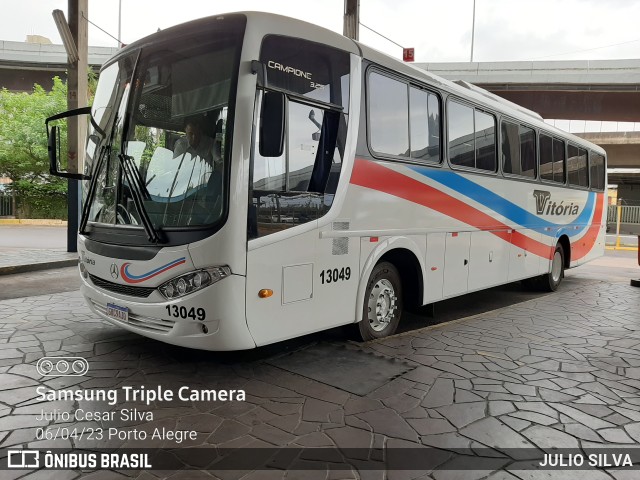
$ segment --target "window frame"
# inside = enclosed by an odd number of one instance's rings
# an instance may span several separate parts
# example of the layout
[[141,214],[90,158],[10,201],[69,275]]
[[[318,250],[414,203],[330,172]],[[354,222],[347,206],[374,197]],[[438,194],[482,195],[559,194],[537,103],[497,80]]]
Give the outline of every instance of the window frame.
[[[247,220],[247,237],[249,241],[267,237],[295,227],[300,227],[316,222],[327,215],[335,203],[336,191],[328,192],[327,187],[330,181],[328,177],[323,192],[309,191],[309,183],[306,190],[295,190],[291,188],[291,158],[290,131],[291,103],[307,107],[316,108],[323,111],[323,126],[327,112],[340,115],[348,122],[348,114],[344,112],[342,108],[333,104],[329,104],[304,97],[283,90],[285,101],[284,109],[285,121],[285,135],[282,156],[273,158],[284,158],[284,189],[280,190],[270,189],[256,189],[254,174],[258,139],[254,129],[252,137],[252,157],[250,163],[250,169],[248,177],[248,186],[249,198]],[[318,210],[318,216],[302,222],[271,222],[271,224],[279,226],[272,231],[261,231],[258,219],[258,212],[256,208],[255,225],[251,218],[251,210],[254,205],[255,192],[262,192],[275,195],[284,200],[302,195],[310,198],[314,197],[323,199],[322,205],[326,207],[324,211]],[[280,89],[263,88],[257,89],[257,95],[261,95],[268,91],[281,91]],[[342,175],[345,160],[343,155],[340,161],[340,175]],[[262,105],[262,96],[260,102],[256,102],[256,116]],[[336,135],[336,146],[340,135],[340,128],[338,124]],[[331,198],[330,202],[326,204],[326,198]],[[309,181],[313,178],[313,171]],[[255,231],[251,228],[255,226]],[[317,155],[314,164],[317,160]]]
[[[562,186],[568,186],[567,181],[567,145],[568,141],[556,135],[550,133],[546,130],[539,129],[538,138],[538,167],[540,182],[551,185]],[[552,147],[552,155],[554,150],[553,141],[561,141],[564,145],[563,175],[563,181],[559,182],[543,178],[540,160],[541,156],[540,140],[543,135],[547,137],[551,138],[552,142],[551,149]],[[554,161],[552,156],[552,166]]]
[[[434,91],[414,82],[408,82],[409,132],[409,154],[411,155],[412,151],[411,132],[411,87],[421,92],[425,92],[427,95],[427,105],[431,94],[435,97],[438,103],[438,128],[439,150],[439,155],[437,160],[426,160],[419,157],[415,157],[409,156],[408,158],[411,162],[422,165],[441,165],[443,160],[443,107],[442,109],[443,102],[441,96]],[[427,136],[430,132],[427,128]]]
[[[571,188],[578,189],[588,190],[590,187],[591,178],[590,180],[589,149],[574,142],[568,141],[566,143],[566,148],[565,165],[566,171],[566,185]],[[585,185],[574,184],[570,182],[568,169],[569,151],[570,146],[578,149],[578,153],[581,150],[585,152],[587,181]]]
[[[285,98],[284,114],[285,120],[285,137],[282,157],[284,157],[285,169],[284,173],[285,177],[285,186],[284,190],[273,190],[274,192],[287,193],[295,192],[298,193],[321,193],[295,190],[291,190],[290,185],[290,170],[289,131],[290,109],[290,103],[294,103],[325,111],[335,112],[348,118],[348,115],[340,106],[311,99],[279,89],[269,88],[262,88],[258,90],[265,91],[275,91],[283,93]],[[254,165],[252,160],[251,167],[252,172],[250,181],[252,185],[251,189],[253,189],[253,171]],[[344,160],[343,158],[340,163],[343,164]]]
[[[498,116],[495,112],[456,96],[451,95],[446,98],[447,105],[446,110],[446,129],[447,133],[446,150],[447,163],[452,170],[471,172],[497,176],[501,168],[498,156],[498,127],[499,125]],[[464,166],[456,164],[451,161],[450,149],[449,128],[450,117],[449,114],[449,102],[454,102],[472,109],[473,115],[474,130],[473,134],[474,142],[473,150],[474,154],[474,167]],[[476,167],[477,162],[476,151],[477,151],[476,144],[477,133],[476,126],[476,110],[494,118],[494,145],[495,169],[491,170],[481,169]]]
[[539,142],[540,130],[537,128],[529,124],[521,122],[513,118],[504,115],[500,117],[500,147],[501,149],[503,139],[502,132],[502,123],[507,122],[516,125],[520,128],[521,127],[527,128],[533,131],[534,135],[535,149],[534,155],[535,167],[535,173],[534,177],[527,176],[506,172],[504,170],[504,162],[499,161],[499,165],[500,171],[504,177],[513,180],[520,180],[538,183],[540,180],[539,157]]
[[[606,172],[607,162],[607,158],[605,154],[601,154],[590,149],[588,149],[588,159],[589,181],[589,189],[598,192],[605,192],[607,185],[607,177]],[[592,158],[596,156],[602,158],[603,166],[602,187],[593,186],[593,176],[591,176]]]
[[[351,90],[351,77],[353,73],[350,66],[348,72],[350,79],[347,85],[349,89],[346,105],[318,100],[282,86],[282,85],[273,84],[268,81],[269,76],[265,77],[265,83],[259,85],[258,89],[275,91],[284,93],[286,95],[299,98],[309,102],[327,106],[328,108],[341,111],[347,115],[349,114],[349,107],[353,93]],[[298,41],[306,43],[309,48],[318,48],[325,51],[325,53],[339,53],[347,55],[349,65],[351,62],[351,57],[353,54],[340,48],[305,38],[279,33],[269,33],[260,41],[260,49],[258,57],[259,61],[264,61],[264,53],[265,43],[276,40]],[[341,93],[343,99],[344,92]]]
[[371,103],[372,99],[371,76],[375,74],[385,77],[402,85],[405,87],[405,95],[407,104],[406,119],[407,146],[409,153],[411,148],[410,127],[409,92],[408,83],[401,80],[398,76],[392,75],[385,71],[375,68],[371,68],[367,71],[366,80],[366,89],[367,93],[366,106],[366,122],[367,144],[372,156],[376,157],[403,160],[410,159],[410,157],[383,152],[374,149],[372,141],[372,112]]
[[[365,82],[365,118],[366,142],[368,150],[373,158],[396,161],[401,162],[424,166],[440,167],[443,165],[444,153],[444,145],[443,136],[444,128],[443,124],[444,102],[442,93],[433,87],[420,83],[414,79],[383,69],[376,65],[372,64],[366,69]],[[388,78],[404,85],[406,89],[407,107],[407,127],[408,148],[409,156],[395,155],[375,150],[372,145],[371,138],[371,84],[370,79],[372,74],[377,74]],[[431,95],[434,95],[438,103],[438,111],[439,159],[436,161],[425,160],[415,157],[411,157],[411,101],[410,89],[412,87]]]

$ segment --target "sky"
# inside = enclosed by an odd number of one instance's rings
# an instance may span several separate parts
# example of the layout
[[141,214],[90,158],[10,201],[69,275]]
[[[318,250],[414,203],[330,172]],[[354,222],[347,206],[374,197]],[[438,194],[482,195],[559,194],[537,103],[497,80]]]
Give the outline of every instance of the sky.
[[[497,61],[640,59],[640,31],[637,27],[640,16],[640,0],[475,0],[475,28],[473,60],[482,62]],[[360,41],[397,58],[402,59],[402,47],[414,47],[416,62],[470,62],[474,0],[360,0],[360,28]],[[313,2],[297,0],[89,0],[89,20],[116,38],[118,34],[119,3],[122,5],[121,26],[121,39],[126,44],[162,29],[197,18],[224,13],[247,10],[271,12],[307,21],[342,34],[344,0],[320,0]],[[62,43],[50,13],[56,8],[67,12],[68,0],[0,0],[0,5],[10,4],[0,19],[0,40],[25,41],[27,35],[36,34],[48,37],[54,43]],[[560,128],[574,132],[591,131],[640,130],[640,123],[619,125],[611,122],[567,122],[555,123]],[[89,24],[89,45],[117,47],[116,40]]]
[[[637,26],[640,15],[640,0],[476,0],[474,61],[565,60],[640,58],[640,31]],[[245,10],[267,11],[305,20],[342,34],[344,0],[323,0],[312,2],[297,0],[89,0],[89,20],[116,37],[118,30],[118,4],[122,3],[121,41],[128,43],[161,29],[193,19],[216,14]],[[402,46],[415,48],[416,62],[465,62],[470,60],[473,0],[360,0],[360,22]],[[67,0],[1,0],[11,7],[4,9],[0,25],[0,40],[25,41],[27,34],[38,34],[48,37],[55,43],[62,43],[50,13],[55,9],[67,10]],[[359,38],[362,42],[397,58],[402,58],[402,48],[361,26]],[[89,29],[89,45],[115,47],[117,42],[90,24]]]

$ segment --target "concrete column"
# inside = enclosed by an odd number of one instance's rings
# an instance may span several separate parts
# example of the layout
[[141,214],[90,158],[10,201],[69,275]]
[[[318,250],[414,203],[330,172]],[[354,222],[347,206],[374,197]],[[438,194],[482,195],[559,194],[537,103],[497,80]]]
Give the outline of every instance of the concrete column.
[[[88,0],[68,0],[68,17],[69,27],[77,48],[79,60],[75,62],[69,62],[67,86],[68,92],[68,110],[86,107],[88,102],[88,22]],[[87,122],[85,116],[68,118],[68,164],[67,171],[82,173],[84,168],[84,156]],[[81,185],[79,180],[68,179],[68,217],[67,240],[67,252],[77,252],[77,234],[81,209]]]
[[359,40],[359,0],[344,0],[344,14],[343,35],[355,40]]

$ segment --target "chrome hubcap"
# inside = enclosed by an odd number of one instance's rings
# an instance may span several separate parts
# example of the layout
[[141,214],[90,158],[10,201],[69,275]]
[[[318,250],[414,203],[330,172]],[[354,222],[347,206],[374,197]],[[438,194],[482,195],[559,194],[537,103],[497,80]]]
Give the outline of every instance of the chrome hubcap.
[[552,279],[556,284],[560,279],[562,268],[562,257],[559,251],[556,251],[553,258],[552,269]]
[[373,330],[379,332],[385,329],[393,319],[397,308],[397,298],[393,286],[389,280],[385,279],[380,279],[374,286],[371,291],[368,302],[368,320]]

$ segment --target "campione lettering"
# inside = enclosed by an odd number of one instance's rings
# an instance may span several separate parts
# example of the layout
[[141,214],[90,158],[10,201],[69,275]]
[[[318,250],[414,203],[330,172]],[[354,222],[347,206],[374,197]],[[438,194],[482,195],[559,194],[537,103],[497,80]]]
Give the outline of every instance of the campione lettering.
[[292,74],[292,75],[310,80],[312,79],[312,73],[303,71],[299,69],[289,66],[285,66],[279,63],[270,60],[267,62],[267,66],[272,69],[278,70],[284,73]]

